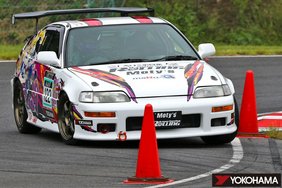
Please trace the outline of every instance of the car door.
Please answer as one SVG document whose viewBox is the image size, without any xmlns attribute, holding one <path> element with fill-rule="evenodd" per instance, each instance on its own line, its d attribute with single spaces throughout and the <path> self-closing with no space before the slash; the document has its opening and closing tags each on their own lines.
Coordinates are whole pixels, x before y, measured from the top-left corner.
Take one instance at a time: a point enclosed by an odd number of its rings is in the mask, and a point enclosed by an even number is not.
<svg viewBox="0 0 282 188">
<path fill-rule="evenodd" d="M 57 110 L 56 103 L 56 85 L 58 81 L 56 74 L 58 67 L 54 67 L 37 61 L 35 63 L 35 69 L 37 73 L 38 83 L 38 110 L 37 117 L 42 121 L 52 121 L 50 122 L 56 121 Z M 64 29 L 61 26 L 55 25 L 54 26 L 50 26 L 46 28 L 45 36 L 39 48 L 37 53 L 44 51 L 54 51 L 56 54 L 58 59 L 60 59 L 62 48 L 62 41 Z"/>
</svg>

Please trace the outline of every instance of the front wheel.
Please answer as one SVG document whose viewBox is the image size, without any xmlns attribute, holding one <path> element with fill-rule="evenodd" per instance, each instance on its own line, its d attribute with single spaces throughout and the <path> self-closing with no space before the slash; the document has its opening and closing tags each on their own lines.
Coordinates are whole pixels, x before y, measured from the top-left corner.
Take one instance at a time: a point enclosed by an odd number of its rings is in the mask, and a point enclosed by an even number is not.
<svg viewBox="0 0 282 188">
<path fill-rule="evenodd" d="M 27 112 L 25 106 L 23 91 L 21 84 L 19 81 L 16 81 L 14 85 L 14 95 L 13 100 L 14 112 L 14 116 L 17 127 L 19 132 L 25 134 L 37 133 L 41 131 L 41 128 L 35 126 L 27 122 L 27 117 L 28 119 Z"/>
<path fill-rule="evenodd" d="M 209 136 L 201 137 L 202 140 L 207 144 L 219 144 L 217 145 L 229 143 L 236 137 L 239 127 L 239 114 L 238 105 L 236 100 L 234 96 L 234 102 L 235 110 L 234 108 L 235 114 L 235 123 L 237 127 L 237 129 L 234 133 L 223 135 Z"/>
<path fill-rule="evenodd" d="M 63 94 L 60 98 L 59 108 L 58 121 L 58 125 L 59 131 L 64 142 L 69 145 L 73 145 L 77 142 L 73 137 L 75 130 L 74 121 L 74 117 L 72 108 L 72 104 L 69 100 L 66 94 Z"/>
</svg>

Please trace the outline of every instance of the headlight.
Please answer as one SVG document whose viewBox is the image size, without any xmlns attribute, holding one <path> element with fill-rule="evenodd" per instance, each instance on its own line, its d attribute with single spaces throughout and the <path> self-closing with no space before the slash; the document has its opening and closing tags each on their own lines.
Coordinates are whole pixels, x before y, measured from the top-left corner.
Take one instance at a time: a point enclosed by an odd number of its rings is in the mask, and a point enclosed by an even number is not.
<svg viewBox="0 0 282 188">
<path fill-rule="evenodd" d="M 81 102 L 85 102 L 88 103 L 93 102 L 93 92 L 81 92 L 79 97 L 79 101 Z"/>
<path fill-rule="evenodd" d="M 129 102 L 130 100 L 128 96 L 123 92 L 81 92 L 79 98 L 80 102 L 84 102 L 89 103 L 89 102 L 98 103 L 114 103 L 125 102 Z"/>
<path fill-rule="evenodd" d="M 219 86 L 212 86 L 200 87 L 196 88 L 196 89 L 193 96 L 195 98 L 204 98 L 215 97 L 226 96 L 231 95 L 231 93 L 230 89 L 228 85 L 223 85 Z"/>
<path fill-rule="evenodd" d="M 223 85 L 222 86 L 224 92 L 224 95 L 227 96 L 232 94 L 231 90 L 227 84 Z"/>
</svg>

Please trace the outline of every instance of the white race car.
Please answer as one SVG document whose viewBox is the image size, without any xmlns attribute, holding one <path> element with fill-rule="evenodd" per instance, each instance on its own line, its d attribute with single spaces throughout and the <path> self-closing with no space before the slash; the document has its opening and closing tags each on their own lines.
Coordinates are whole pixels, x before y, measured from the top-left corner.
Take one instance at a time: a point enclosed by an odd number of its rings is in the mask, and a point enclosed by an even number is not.
<svg viewBox="0 0 282 188">
<path fill-rule="evenodd" d="M 140 8 L 103 8 L 101 9 L 78 9 L 45 11 L 17 14 L 13 15 L 13 22 L 18 19 L 38 19 L 44 16 L 66 14 L 108 12 L 120 13 L 121 17 L 109 17 L 55 22 L 46 26 L 29 39 L 23 48 L 16 63 L 16 70 L 12 81 L 14 115 L 17 127 L 20 133 L 38 133 L 42 128 L 61 133 L 63 141 L 69 144 L 73 144 L 78 140 L 139 140 L 145 104 L 151 104 L 154 110 L 156 133 L 158 139 L 193 137 L 200 136 L 206 143 L 221 144 L 231 142 L 236 136 L 238 124 L 238 109 L 234 95 L 235 91 L 232 82 L 204 61 L 203 58 L 215 54 L 215 48 L 211 43 L 199 44 L 198 52 L 179 30 L 164 19 L 153 17 L 154 9 Z M 139 14 L 151 14 L 143 17 Z"/>
</svg>

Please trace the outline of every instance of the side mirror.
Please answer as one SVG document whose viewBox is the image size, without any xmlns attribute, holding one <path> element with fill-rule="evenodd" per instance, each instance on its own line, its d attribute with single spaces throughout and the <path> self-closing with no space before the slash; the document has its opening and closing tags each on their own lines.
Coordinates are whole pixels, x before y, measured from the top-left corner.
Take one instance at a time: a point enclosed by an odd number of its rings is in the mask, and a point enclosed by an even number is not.
<svg viewBox="0 0 282 188">
<path fill-rule="evenodd" d="M 205 58 L 209 56 L 214 55 L 216 52 L 214 45 L 211 43 L 202 43 L 204 44 L 200 44 L 198 47 L 198 51 L 199 55 L 203 58 Z"/>
<path fill-rule="evenodd" d="M 54 66 L 57 67 L 61 67 L 59 59 L 57 57 L 56 53 L 53 51 L 40 51 L 37 56 L 37 61 L 43 64 L 48 65 Z"/>
</svg>

